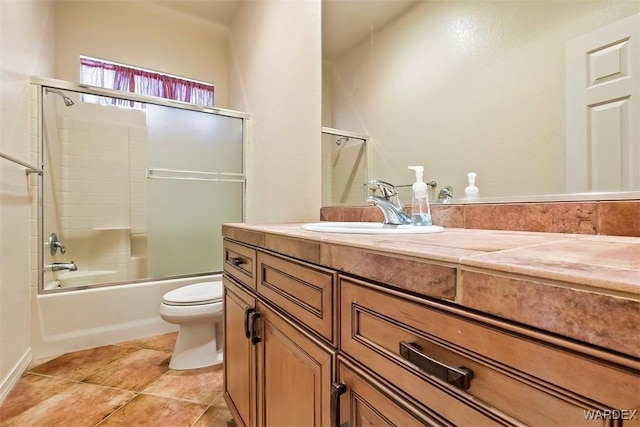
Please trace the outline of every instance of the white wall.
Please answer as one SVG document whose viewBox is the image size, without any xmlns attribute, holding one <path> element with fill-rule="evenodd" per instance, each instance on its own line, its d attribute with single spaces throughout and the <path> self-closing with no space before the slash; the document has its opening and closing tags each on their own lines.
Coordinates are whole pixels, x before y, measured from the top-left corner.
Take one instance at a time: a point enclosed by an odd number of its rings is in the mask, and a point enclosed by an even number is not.
<svg viewBox="0 0 640 427">
<path fill-rule="evenodd" d="M 56 8 L 56 78 L 78 83 L 79 69 L 79 55 L 86 55 L 212 83 L 215 85 L 215 107 L 228 108 L 228 29 L 224 27 L 166 9 L 154 2 L 132 1 L 79 1 L 57 0 Z"/>
<path fill-rule="evenodd" d="M 247 222 L 313 221 L 318 219 L 321 196 L 320 150 L 321 132 L 321 48 L 320 1 L 294 1 L 243 2 L 234 20 L 230 34 L 231 50 L 231 78 L 230 108 L 249 112 L 247 151 Z"/>
<path fill-rule="evenodd" d="M 455 197 L 463 197 L 467 172 L 477 172 L 481 196 L 512 196 L 557 193 L 565 193 L 565 43 L 579 35 L 640 10 L 638 1 L 453 1 L 425 2 L 419 3 L 388 26 L 376 30 L 374 35 L 335 61 L 331 73 L 333 86 L 331 123 L 334 127 L 370 135 L 372 154 L 371 177 L 399 184 L 411 184 L 414 174 L 406 169 L 409 164 L 425 165 L 425 178 L 437 180 L 439 188 L 453 184 Z"/>
<path fill-rule="evenodd" d="M 4 398 L 31 359 L 30 311 L 30 282 L 34 279 L 30 274 L 30 267 L 36 247 L 34 240 L 30 239 L 30 232 L 35 226 L 35 220 L 31 220 L 29 180 L 35 180 L 35 175 L 27 180 L 24 168 L 0 158 L 0 401 Z M 35 137 L 35 123 L 29 120 L 31 108 L 29 82 L 29 75 L 52 76 L 54 60 L 53 10 L 50 3 L 44 1 L 16 0 L 1 0 L 0 5 L 0 152 L 35 165 L 36 159 L 30 156 L 30 144 Z"/>
</svg>

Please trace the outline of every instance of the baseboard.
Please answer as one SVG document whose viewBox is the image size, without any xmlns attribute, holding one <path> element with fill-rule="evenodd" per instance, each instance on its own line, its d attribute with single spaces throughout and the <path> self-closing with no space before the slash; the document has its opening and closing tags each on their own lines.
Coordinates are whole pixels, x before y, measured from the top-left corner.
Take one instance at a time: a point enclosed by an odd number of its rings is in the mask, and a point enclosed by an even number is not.
<svg viewBox="0 0 640 427">
<path fill-rule="evenodd" d="M 18 382 L 23 374 L 27 369 L 32 360 L 32 353 L 31 348 L 29 348 L 7 376 L 3 379 L 0 385 L 0 404 L 2 404 L 6 398 Z"/>
</svg>

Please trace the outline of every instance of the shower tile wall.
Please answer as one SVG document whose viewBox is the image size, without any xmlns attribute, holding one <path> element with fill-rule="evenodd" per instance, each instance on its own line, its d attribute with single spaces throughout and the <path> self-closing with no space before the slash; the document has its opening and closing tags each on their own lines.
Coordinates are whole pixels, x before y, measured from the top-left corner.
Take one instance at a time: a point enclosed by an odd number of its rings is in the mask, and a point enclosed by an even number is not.
<svg viewBox="0 0 640 427">
<path fill-rule="evenodd" d="M 75 260 L 79 271 L 114 271 L 109 275 L 96 278 L 101 282 L 133 279 L 147 276 L 146 245 L 146 149 L 147 139 L 146 116 L 145 112 L 78 102 L 72 107 L 65 107 L 51 98 L 45 100 L 44 126 L 45 146 L 45 215 L 44 220 L 45 244 L 50 232 L 56 232 L 67 248 L 66 255 L 58 253 L 52 258 L 45 249 L 45 263 Z M 55 277 L 48 271 L 45 275 L 45 286 Z"/>
</svg>

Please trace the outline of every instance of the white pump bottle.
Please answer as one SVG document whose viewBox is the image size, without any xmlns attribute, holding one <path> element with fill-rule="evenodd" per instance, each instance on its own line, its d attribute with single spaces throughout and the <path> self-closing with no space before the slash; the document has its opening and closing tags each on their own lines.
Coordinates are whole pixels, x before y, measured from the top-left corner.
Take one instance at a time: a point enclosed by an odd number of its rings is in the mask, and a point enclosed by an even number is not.
<svg viewBox="0 0 640 427">
<path fill-rule="evenodd" d="M 478 199 L 479 197 L 479 190 L 477 186 L 475 185 L 476 173 L 471 172 L 467 174 L 468 180 L 468 185 L 465 189 L 465 198 L 470 199 Z"/>
<path fill-rule="evenodd" d="M 428 187 L 423 178 L 423 173 L 424 169 L 423 166 L 409 166 L 407 168 L 415 171 L 416 181 L 412 186 L 413 194 L 411 215 L 412 225 L 419 226 L 432 226 L 432 221 L 428 197 Z"/>
</svg>

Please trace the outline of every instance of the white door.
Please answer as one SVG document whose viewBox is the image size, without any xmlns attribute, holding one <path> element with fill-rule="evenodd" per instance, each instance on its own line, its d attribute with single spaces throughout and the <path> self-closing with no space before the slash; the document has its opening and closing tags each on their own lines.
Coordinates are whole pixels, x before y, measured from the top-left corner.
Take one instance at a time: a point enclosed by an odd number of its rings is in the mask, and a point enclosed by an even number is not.
<svg viewBox="0 0 640 427">
<path fill-rule="evenodd" d="M 566 46 L 567 112 L 567 192 L 572 193 L 581 192 L 640 191 L 640 13 L 570 41 Z"/>
</svg>

